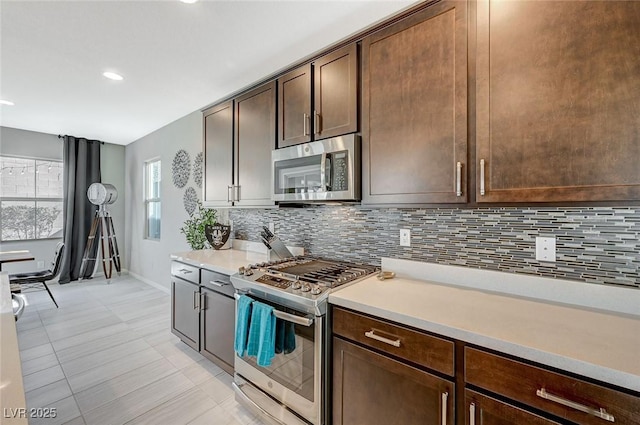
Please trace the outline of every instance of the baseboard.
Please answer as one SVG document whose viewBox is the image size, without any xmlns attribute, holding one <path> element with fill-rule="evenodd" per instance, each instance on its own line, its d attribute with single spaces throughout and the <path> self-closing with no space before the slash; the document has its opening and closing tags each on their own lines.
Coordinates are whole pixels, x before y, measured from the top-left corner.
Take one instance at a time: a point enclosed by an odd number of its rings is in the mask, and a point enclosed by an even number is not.
<svg viewBox="0 0 640 425">
<path fill-rule="evenodd" d="M 168 294 L 172 294 L 171 293 L 170 289 L 155 282 L 135 273 L 131 271 L 128 271 L 128 274 L 133 277 L 147 284 Z"/>
</svg>

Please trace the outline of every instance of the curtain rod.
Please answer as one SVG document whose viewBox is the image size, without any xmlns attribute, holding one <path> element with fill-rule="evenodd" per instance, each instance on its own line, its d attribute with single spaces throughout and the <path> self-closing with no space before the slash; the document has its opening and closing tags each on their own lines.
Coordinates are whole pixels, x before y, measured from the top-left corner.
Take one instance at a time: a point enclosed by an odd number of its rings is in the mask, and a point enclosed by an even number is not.
<svg viewBox="0 0 640 425">
<path fill-rule="evenodd" d="M 103 145 L 105 144 L 105 142 L 97 140 L 96 140 L 84 139 L 88 141 L 93 141 L 98 142 Z M 61 135 L 57 135 L 58 139 L 61 139 L 65 137 L 66 136 Z M 70 137 L 74 137 L 76 136 L 72 136 Z"/>
</svg>

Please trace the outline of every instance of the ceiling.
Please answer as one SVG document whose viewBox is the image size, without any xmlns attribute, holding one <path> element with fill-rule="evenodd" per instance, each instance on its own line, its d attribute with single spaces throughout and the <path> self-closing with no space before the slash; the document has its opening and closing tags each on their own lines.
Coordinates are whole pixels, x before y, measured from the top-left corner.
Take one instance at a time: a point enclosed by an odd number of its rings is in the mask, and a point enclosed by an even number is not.
<svg viewBox="0 0 640 425">
<path fill-rule="evenodd" d="M 0 98 L 14 102 L 14 106 L 0 105 L 0 125 L 54 134 L 67 134 L 126 145 L 175 120 L 204 107 L 265 77 L 412 4 L 414 0 L 372 1 L 201 1 L 187 5 L 176 0 L 156 1 L 50 1 L 0 0 Z M 124 81 L 112 81 L 101 76 L 104 71 L 113 71 L 124 75 Z"/>
</svg>

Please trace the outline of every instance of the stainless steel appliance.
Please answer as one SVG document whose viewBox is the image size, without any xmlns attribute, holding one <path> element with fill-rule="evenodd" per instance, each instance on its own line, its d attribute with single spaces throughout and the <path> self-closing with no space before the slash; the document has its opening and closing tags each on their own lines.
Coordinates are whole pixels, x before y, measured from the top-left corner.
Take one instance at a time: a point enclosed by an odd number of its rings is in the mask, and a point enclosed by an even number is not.
<svg viewBox="0 0 640 425">
<path fill-rule="evenodd" d="M 274 316 L 288 324 L 295 337 L 295 348 L 289 352 L 283 351 L 275 356 L 270 367 L 259 366 L 254 358 L 244 355 L 235 357 L 234 389 L 238 401 L 259 415 L 265 422 L 276 425 L 324 425 L 327 419 L 328 381 L 327 359 L 329 355 L 327 311 L 327 299 L 332 289 L 338 286 L 357 281 L 380 270 L 375 266 L 304 256 L 298 256 L 265 263 L 255 264 L 240 268 L 239 272 L 230 277 L 238 295 L 244 294 L 274 307 Z"/>
<path fill-rule="evenodd" d="M 297 202 L 312 201 L 355 201 L 360 200 L 361 195 L 360 172 L 361 154 L 360 140 L 355 134 L 342 136 L 278 149 L 272 151 L 272 185 L 273 189 L 272 200 Z"/>
</svg>

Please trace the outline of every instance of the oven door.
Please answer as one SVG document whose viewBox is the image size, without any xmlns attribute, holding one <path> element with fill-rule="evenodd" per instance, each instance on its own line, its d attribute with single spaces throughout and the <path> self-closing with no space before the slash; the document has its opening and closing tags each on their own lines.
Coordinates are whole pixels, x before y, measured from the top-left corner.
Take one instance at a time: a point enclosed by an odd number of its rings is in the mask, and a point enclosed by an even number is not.
<svg viewBox="0 0 640 425">
<path fill-rule="evenodd" d="M 321 424 L 321 399 L 322 347 L 323 317 L 311 316 L 272 303 L 248 293 L 251 297 L 274 307 L 276 318 L 282 321 L 290 335 L 288 349 L 276 354 L 270 366 L 264 367 L 258 365 L 255 357 L 244 356 L 240 357 L 236 354 L 235 358 L 236 390 L 241 389 L 242 378 L 247 381 L 308 421 L 313 424 Z M 280 416 L 274 413 L 274 406 L 268 406 L 268 397 L 252 397 L 250 392 L 243 392 L 242 398 L 250 399 L 255 408 L 268 412 L 270 416 Z"/>
</svg>

